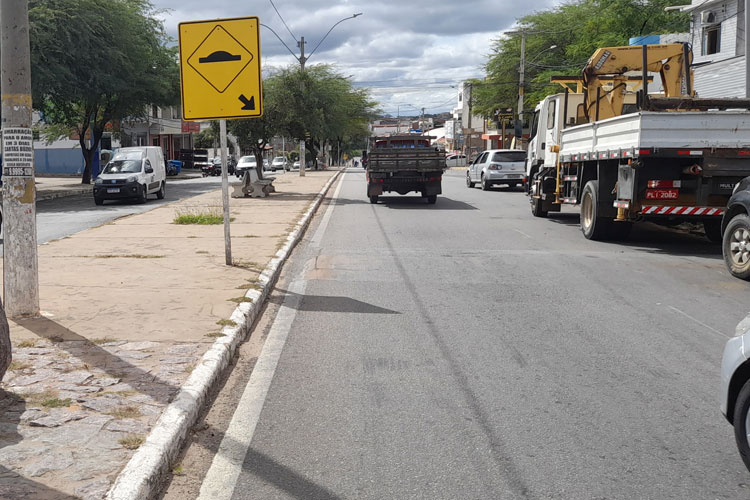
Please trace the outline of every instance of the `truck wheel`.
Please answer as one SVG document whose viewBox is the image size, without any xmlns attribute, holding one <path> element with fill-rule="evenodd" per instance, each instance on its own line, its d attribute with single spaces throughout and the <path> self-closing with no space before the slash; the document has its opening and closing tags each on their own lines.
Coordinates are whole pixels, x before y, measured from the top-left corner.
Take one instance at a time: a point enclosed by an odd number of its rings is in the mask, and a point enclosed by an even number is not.
<svg viewBox="0 0 750 500">
<path fill-rule="evenodd" d="M 707 220 L 703 222 L 703 226 L 705 234 L 708 240 L 714 243 L 722 243 L 721 222 L 720 217 L 712 220 Z"/>
<path fill-rule="evenodd" d="M 104 201 L 104 199 L 100 197 L 94 197 L 95 204 L 99 206 L 103 205 Z"/>
<path fill-rule="evenodd" d="M 742 459 L 748 469 L 750 470 L 750 446 L 748 432 L 750 425 L 748 421 L 750 406 L 750 381 L 747 381 L 740 391 L 736 401 L 733 413 L 733 422 L 735 433 L 735 437 L 738 449 Z"/>
<path fill-rule="evenodd" d="M 531 198 L 532 215 L 536 217 L 545 218 L 547 217 L 548 213 L 547 211 L 543 210 L 543 200 L 539 199 Z"/>
<path fill-rule="evenodd" d="M 164 199 L 165 195 L 165 183 L 166 182 L 162 181 L 161 186 L 159 190 L 156 194 L 158 199 Z"/>
<path fill-rule="evenodd" d="M 490 190 L 491 186 L 491 184 L 487 181 L 485 179 L 484 174 L 482 174 L 481 179 L 481 189 L 485 191 L 486 191 Z"/>
<path fill-rule="evenodd" d="M 599 186 L 597 180 L 593 180 L 586 183 L 583 190 L 581 203 L 580 222 L 582 231 L 585 238 L 592 240 L 605 240 L 609 235 L 611 221 L 599 216 L 598 197 Z"/>
<path fill-rule="evenodd" d="M 141 195 L 139 199 L 139 202 L 142 203 L 146 203 L 148 199 L 148 193 L 147 186 L 145 185 L 143 185 L 143 187 Z"/>
<path fill-rule="evenodd" d="M 372 204 L 377 204 L 378 202 L 378 195 L 374 195 L 369 197 L 371 205 Z"/>
<path fill-rule="evenodd" d="M 430 204 L 435 204 L 437 200 L 437 195 L 430 195 L 428 196 L 427 197 L 427 203 Z"/>
<path fill-rule="evenodd" d="M 723 254 L 726 266 L 732 275 L 738 278 L 746 280 L 750 280 L 750 217 L 745 214 L 739 214 L 732 218 L 725 229 L 722 245 Z"/>
<path fill-rule="evenodd" d="M 469 173 L 467 172 L 466 180 L 466 184 L 468 188 L 474 188 L 475 186 L 475 182 L 471 181 L 471 179 Z"/>
</svg>

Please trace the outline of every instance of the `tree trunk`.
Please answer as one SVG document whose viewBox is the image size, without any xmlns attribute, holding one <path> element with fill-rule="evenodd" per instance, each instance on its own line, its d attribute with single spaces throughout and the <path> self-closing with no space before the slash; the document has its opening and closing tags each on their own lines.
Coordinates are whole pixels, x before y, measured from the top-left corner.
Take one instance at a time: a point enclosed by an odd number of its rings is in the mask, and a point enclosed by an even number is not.
<svg viewBox="0 0 750 500">
<path fill-rule="evenodd" d="M 1 381 L 10 364 L 12 359 L 12 348 L 9 333 L 9 326 L 4 309 L 4 308 L 0 302 L 0 379 Z"/>
<path fill-rule="evenodd" d="M 84 159 L 85 164 L 84 169 L 82 176 L 82 184 L 91 184 L 91 180 L 93 159 L 93 155 L 96 151 L 91 149 L 82 147 L 82 152 Z"/>
</svg>

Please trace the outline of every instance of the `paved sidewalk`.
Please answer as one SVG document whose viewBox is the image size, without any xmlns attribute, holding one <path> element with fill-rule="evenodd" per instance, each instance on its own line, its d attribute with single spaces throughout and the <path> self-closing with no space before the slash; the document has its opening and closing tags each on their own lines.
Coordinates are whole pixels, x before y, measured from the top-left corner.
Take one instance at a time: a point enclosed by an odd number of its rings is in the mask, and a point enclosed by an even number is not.
<svg viewBox="0 0 750 500">
<path fill-rule="evenodd" d="M 287 236 L 335 171 L 308 171 L 305 177 L 290 175 L 278 176 L 275 182 L 278 192 L 265 199 L 231 199 L 233 266 L 225 266 L 223 226 L 176 225 L 172 222 L 177 214 L 221 212 L 221 194 L 219 190 L 121 219 L 39 247 L 41 318 L 10 323 L 14 360 L 0 387 L 0 498 L 70 498 L 101 499 L 206 351 L 223 336 L 222 329 L 247 291 L 256 288 L 260 273 L 287 240 Z"/>
</svg>

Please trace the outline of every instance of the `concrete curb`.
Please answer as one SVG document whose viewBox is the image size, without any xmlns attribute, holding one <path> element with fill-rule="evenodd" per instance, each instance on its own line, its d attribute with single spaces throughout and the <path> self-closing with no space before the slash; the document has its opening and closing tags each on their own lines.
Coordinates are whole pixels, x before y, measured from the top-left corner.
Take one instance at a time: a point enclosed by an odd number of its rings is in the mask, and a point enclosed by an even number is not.
<svg viewBox="0 0 750 500">
<path fill-rule="evenodd" d="M 37 193 L 36 201 L 43 201 L 72 196 L 83 194 L 88 194 L 92 193 L 93 187 L 89 185 L 89 187 L 76 188 L 57 191 Z"/>
<path fill-rule="evenodd" d="M 230 318 L 237 326 L 225 326 L 222 330 L 225 336 L 218 338 L 203 356 L 175 398 L 164 411 L 144 443 L 139 448 L 117 477 L 106 496 L 107 500 L 141 500 L 151 498 L 158 491 L 159 481 L 169 470 L 180 450 L 190 428 L 195 424 L 209 391 L 215 382 L 223 373 L 233 356 L 239 343 L 244 340 L 278 277 L 283 264 L 301 238 L 328 190 L 339 177 L 341 170 L 328 181 L 288 236 L 286 242 L 259 277 L 260 290 L 248 290 L 245 295 L 253 302 L 240 303 Z"/>
</svg>

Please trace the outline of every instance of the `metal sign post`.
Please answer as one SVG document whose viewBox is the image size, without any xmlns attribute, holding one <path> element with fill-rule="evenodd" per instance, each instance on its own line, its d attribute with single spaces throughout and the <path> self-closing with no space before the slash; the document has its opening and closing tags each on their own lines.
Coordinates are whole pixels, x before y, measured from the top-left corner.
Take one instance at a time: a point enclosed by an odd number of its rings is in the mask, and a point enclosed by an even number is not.
<svg viewBox="0 0 750 500">
<path fill-rule="evenodd" d="M 225 251 L 226 265 L 232 265 L 230 226 L 229 193 L 228 192 L 228 166 L 227 141 L 226 120 L 220 120 L 220 140 L 221 156 L 222 178 L 222 193 L 225 245 Z"/>
<path fill-rule="evenodd" d="M 232 265 L 230 225 L 227 137 L 226 119 L 257 118 L 262 116 L 262 80 L 261 75 L 259 21 L 257 17 L 236 18 L 185 22 L 179 24 L 180 76 L 183 120 L 220 120 L 220 136 L 223 215 L 226 265 Z"/>
</svg>

